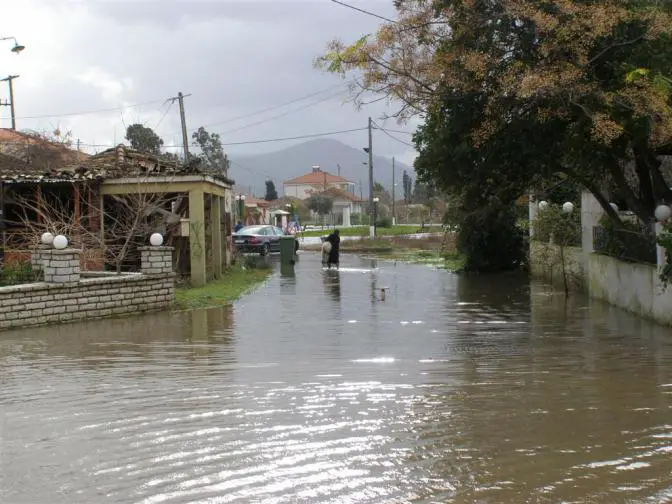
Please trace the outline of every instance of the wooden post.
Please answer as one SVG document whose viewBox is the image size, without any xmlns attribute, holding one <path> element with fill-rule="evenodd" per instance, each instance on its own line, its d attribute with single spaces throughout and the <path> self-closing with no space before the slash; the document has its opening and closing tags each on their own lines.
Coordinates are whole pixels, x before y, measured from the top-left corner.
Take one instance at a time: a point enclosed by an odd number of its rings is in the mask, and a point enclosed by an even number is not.
<svg viewBox="0 0 672 504">
<path fill-rule="evenodd" d="M 222 252 L 223 244 L 221 218 L 221 197 L 216 195 L 211 195 L 210 220 L 211 218 L 211 244 L 213 252 L 213 274 L 215 279 L 221 278 L 222 272 Z"/>
<path fill-rule="evenodd" d="M 41 224 L 43 220 L 42 215 L 42 188 L 40 184 L 38 184 L 37 187 L 36 192 L 37 214 L 37 220 L 38 224 Z"/>
<path fill-rule="evenodd" d="M 194 189 L 189 191 L 189 222 L 190 230 L 189 237 L 190 259 L 190 275 L 192 288 L 204 285 L 207 279 L 206 274 L 206 254 L 205 231 L 205 219 L 204 196 L 203 190 Z"/>
<path fill-rule="evenodd" d="M 81 214 L 80 199 L 81 197 L 79 185 L 76 182 L 74 185 L 74 211 L 75 225 L 78 226 L 82 223 L 80 221 L 81 219 Z"/>
</svg>

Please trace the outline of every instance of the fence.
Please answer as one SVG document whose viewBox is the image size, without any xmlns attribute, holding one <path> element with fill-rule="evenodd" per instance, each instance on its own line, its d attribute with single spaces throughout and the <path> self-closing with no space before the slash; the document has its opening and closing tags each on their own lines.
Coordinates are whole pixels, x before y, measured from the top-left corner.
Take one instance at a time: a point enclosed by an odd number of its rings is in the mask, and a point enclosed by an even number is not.
<svg viewBox="0 0 672 504">
<path fill-rule="evenodd" d="M 627 229 L 607 228 L 600 226 L 593 227 L 593 247 L 595 252 L 615 258 L 621 261 L 657 265 L 656 235 L 651 231 L 636 231 Z"/>
</svg>

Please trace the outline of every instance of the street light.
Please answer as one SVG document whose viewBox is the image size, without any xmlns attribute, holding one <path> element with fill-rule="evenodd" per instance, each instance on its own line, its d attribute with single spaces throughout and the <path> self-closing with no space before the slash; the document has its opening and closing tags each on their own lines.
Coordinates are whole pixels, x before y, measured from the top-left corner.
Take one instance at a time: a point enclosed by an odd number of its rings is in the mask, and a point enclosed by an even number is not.
<svg viewBox="0 0 672 504">
<path fill-rule="evenodd" d="M 565 202 L 562 207 L 562 211 L 567 214 L 571 214 L 572 213 L 574 209 L 574 205 L 570 202 Z"/>
<path fill-rule="evenodd" d="M 25 46 L 18 44 L 18 43 L 15 37 L 0 37 L 0 41 L 11 40 L 15 41 L 14 42 L 14 47 L 10 50 L 18 55 L 21 52 L 25 49 Z"/>
<path fill-rule="evenodd" d="M 244 220 L 244 212 L 245 208 L 244 206 L 244 202 L 246 198 L 244 194 L 240 194 L 236 195 L 236 197 L 237 202 L 238 200 L 239 212 L 239 218 L 241 222 Z"/>
<path fill-rule="evenodd" d="M 657 221 L 662 222 L 666 221 L 672 214 L 672 209 L 666 205 L 662 204 L 657 206 L 655 210 L 655 217 Z"/>
<path fill-rule="evenodd" d="M 374 197 L 373 200 L 373 220 L 374 236 L 376 236 L 376 231 L 377 211 L 377 206 L 380 200 L 380 198 L 378 197 Z"/>
</svg>

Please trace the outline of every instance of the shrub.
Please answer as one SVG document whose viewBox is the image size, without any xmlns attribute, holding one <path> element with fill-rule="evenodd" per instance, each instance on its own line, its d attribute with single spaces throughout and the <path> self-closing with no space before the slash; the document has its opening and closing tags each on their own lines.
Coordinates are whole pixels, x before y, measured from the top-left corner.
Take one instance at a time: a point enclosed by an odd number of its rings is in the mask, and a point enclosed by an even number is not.
<svg viewBox="0 0 672 504">
<path fill-rule="evenodd" d="M 550 204 L 547 208 L 539 211 L 535 220 L 533 221 L 532 226 L 534 232 L 533 239 L 547 243 L 552 239 L 554 243 L 566 246 L 572 246 L 581 244 L 581 233 L 580 212 L 576 208 L 570 215 L 563 212 L 561 206 L 554 204 Z"/>
<path fill-rule="evenodd" d="M 368 215 L 360 213 L 354 213 L 352 214 L 351 215 L 351 224 L 354 225 L 368 225 L 369 223 L 369 219 Z"/>
<path fill-rule="evenodd" d="M 3 265 L 0 275 L 0 285 L 4 286 L 31 283 L 39 280 L 39 272 L 36 272 L 29 261 L 23 262 L 11 262 Z"/>
<path fill-rule="evenodd" d="M 464 267 L 465 271 L 486 272 L 511 271 L 525 266 L 526 252 L 526 242 L 524 233 L 516 224 L 516 212 L 513 205 L 505 206 L 498 205 L 485 207 L 465 215 L 460 224 L 457 239 L 457 247 L 459 252 L 465 256 L 465 263 Z"/>
<path fill-rule="evenodd" d="M 389 217 L 384 217 L 379 219 L 376 223 L 376 227 L 381 228 L 391 228 L 392 226 L 392 219 Z"/>
</svg>

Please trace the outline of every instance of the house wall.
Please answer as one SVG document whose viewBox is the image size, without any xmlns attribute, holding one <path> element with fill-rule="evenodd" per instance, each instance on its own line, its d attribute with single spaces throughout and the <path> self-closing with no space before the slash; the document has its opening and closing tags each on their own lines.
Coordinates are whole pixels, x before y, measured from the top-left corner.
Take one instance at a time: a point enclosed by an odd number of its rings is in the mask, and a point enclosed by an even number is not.
<svg viewBox="0 0 672 504">
<path fill-rule="evenodd" d="M 283 184 L 284 197 L 292 197 L 304 200 L 310 198 L 311 192 L 317 189 L 323 190 L 325 185 L 297 184 Z M 327 187 L 341 189 L 352 194 L 354 190 L 354 184 L 350 183 L 327 183 Z"/>
<path fill-rule="evenodd" d="M 665 260 L 664 250 L 658 246 L 658 266 L 653 265 L 624 262 L 612 257 L 595 253 L 593 243 L 593 227 L 597 225 L 603 214 L 600 205 L 590 193 L 585 192 L 582 196 L 581 220 L 582 230 L 582 247 L 565 247 L 566 268 L 581 279 L 579 287 L 585 290 L 590 297 L 601 300 L 635 314 L 666 325 L 672 325 L 672 286 L 666 289 L 659 278 L 659 271 Z M 558 275 L 558 259 L 559 247 L 530 240 L 530 271 L 533 276 L 555 281 Z M 531 210 L 530 215 L 537 214 Z M 536 201 L 530 205 L 538 205 Z"/>
<path fill-rule="evenodd" d="M 79 265 L 79 251 L 70 249 L 62 251 L 40 251 L 41 256 L 39 260 L 44 270 L 45 282 L 14 286 L 0 287 L 0 330 L 21 327 L 27 327 L 159 310 L 172 306 L 175 300 L 174 277 L 172 270 L 172 247 L 156 247 L 143 250 L 142 273 L 113 276 L 99 274 L 81 275 Z"/>
</svg>

